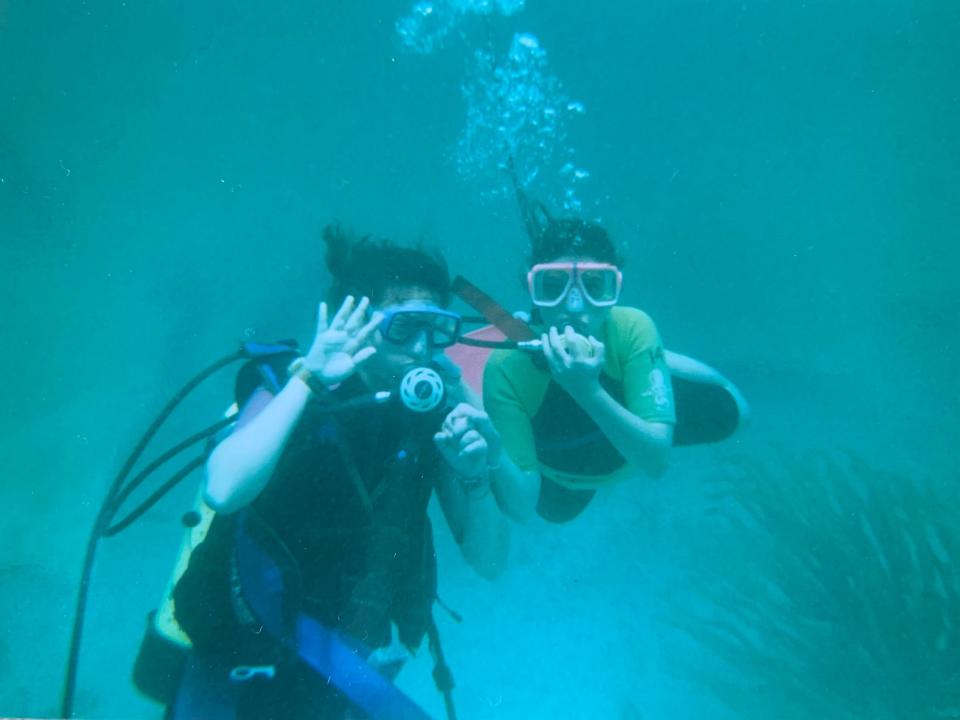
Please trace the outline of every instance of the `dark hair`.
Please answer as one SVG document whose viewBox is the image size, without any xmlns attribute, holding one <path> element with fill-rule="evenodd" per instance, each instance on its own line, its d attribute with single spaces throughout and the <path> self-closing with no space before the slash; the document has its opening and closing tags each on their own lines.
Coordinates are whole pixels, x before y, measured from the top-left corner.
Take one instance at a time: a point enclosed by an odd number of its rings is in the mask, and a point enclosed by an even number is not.
<svg viewBox="0 0 960 720">
<path fill-rule="evenodd" d="M 522 221 L 530 242 L 531 252 L 528 265 L 532 265 L 551 261 L 563 256 L 586 256 L 600 262 L 605 262 L 621 266 L 623 262 L 606 230 L 598 224 L 574 218 L 554 218 L 544 204 L 529 197 L 514 177 L 514 184 Z"/>
<path fill-rule="evenodd" d="M 449 271 L 445 260 L 438 251 L 425 249 L 419 245 L 413 248 L 400 246 L 388 240 L 372 238 L 368 236 L 357 237 L 343 230 L 338 223 L 331 223 L 323 229 L 323 239 L 327 246 L 325 263 L 332 276 L 332 282 L 327 294 L 327 303 L 334 308 L 338 307 L 347 295 L 358 297 L 367 296 L 374 305 L 381 304 L 389 289 L 414 286 L 423 288 L 435 295 L 440 305 L 445 307 L 449 304 L 451 295 Z"/>
<path fill-rule="evenodd" d="M 550 261 L 563 256 L 586 256 L 600 262 L 622 265 L 622 260 L 607 232 L 601 225 L 577 219 L 559 219 L 549 218 L 535 238 L 531 238 L 532 251 L 529 265 Z"/>
</svg>

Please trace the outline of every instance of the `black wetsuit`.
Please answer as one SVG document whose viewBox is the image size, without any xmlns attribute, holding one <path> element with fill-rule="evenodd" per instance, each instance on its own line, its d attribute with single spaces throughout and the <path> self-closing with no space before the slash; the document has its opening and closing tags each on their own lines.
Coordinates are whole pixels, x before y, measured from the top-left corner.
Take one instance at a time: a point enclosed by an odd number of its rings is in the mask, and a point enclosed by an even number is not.
<svg viewBox="0 0 960 720">
<path fill-rule="evenodd" d="M 373 648 L 390 643 L 390 621 L 397 625 L 403 643 L 417 647 L 427 629 L 436 592 L 435 559 L 427 507 L 441 459 L 430 437 L 440 424 L 437 417 L 414 416 L 400 407 L 371 405 L 331 414 L 326 406 L 367 391 L 355 377 L 326 398 L 311 398 L 287 445 L 270 482 L 244 512 L 244 526 L 253 528 L 258 543 L 283 567 L 288 606 Z M 194 662 L 201 661 L 218 676 L 239 665 L 275 664 L 276 678 L 244 684 L 239 718 L 342 718 L 349 703 L 321 677 L 289 653 L 282 653 L 275 642 L 237 611 L 236 575 L 232 564 L 238 515 L 215 517 L 205 541 L 193 552 L 189 566 L 173 592 L 177 619 L 194 644 Z"/>
</svg>

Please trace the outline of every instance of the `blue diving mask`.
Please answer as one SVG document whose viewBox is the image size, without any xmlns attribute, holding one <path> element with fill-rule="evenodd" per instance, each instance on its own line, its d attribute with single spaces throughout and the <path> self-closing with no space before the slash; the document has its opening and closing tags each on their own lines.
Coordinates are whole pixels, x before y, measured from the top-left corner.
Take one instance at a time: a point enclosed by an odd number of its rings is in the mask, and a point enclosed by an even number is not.
<svg viewBox="0 0 960 720">
<path fill-rule="evenodd" d="M 456 344 L 459 338 L 462 319 L 460 315 L 435 306 L 413 307 L 400 306 L 384 310 L 379 329 L 385 340 L 398 344 L 403 344 L 419 333 L 425 331 L 429 347 L 436 349 L 445 348 Z"/>
</svg>

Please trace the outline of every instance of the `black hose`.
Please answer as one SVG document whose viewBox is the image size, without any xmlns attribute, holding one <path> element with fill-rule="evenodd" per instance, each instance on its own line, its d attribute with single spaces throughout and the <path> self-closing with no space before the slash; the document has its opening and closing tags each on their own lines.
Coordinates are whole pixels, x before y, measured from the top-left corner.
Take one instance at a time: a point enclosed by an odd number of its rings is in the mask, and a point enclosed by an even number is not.
<svg viewBox="0 0 960 720">
<path fill-rule="evenodd" d="M 214 435 L 222 429 L 233 423 L 237 415 L 234 413 L 187 438 L 160 455 L 141 470 L 116 496 L 106 520 L 109 524 L 126 500 L 154 471 L 187 448 Z M 116 525 L 103 529 L 102 536 L 107 537 L 117 534 Z"/>
<path fill-rule="evenodd" d="M 188 381 L 165 406 L 147 430 L 114 479 L 102 504 L 88 539 L 79 585 L 61 705 L 61 717 L 72 718 L 76 687 L 76 678 L 91 577 L 98 544 L 116 508 L 115 501 L 122 491 L 123 484 L 149 443 L 172 412 L 196 387 L 217 371 L 238 360 L 248 357 L 248 353 L 243 348 L 217 361 Z"/>
<path fill-rule="evenodd" d="M 169 479 L 156 491 L 120 521 L 104 529 L 101 534 L 102 537 L 112 537 L 128 527 L 160 500 L 164 495 L 195 470 L 203 465 L 206 459 L 205 453 L 191 461 Z"/>
<path fill-rule="evenodd" d="M 511 340 L 483 340 L 464 336 L 458 339 L 457 343 L 473 347 L 485 348 L 492 349 L 516 349 L 518 345 L 517 341 Z"/>
<path fill-rule="evenodd" d="M 427 629 L 428 643 L 434 660 L 433 679 L 438 690 L 442 695 L 448 720 L 458 720 L 452 692 L 455 685 L 452 673 L 444 655 L 436 622 L 431 613 L 428 619 Z"/>
</svg>

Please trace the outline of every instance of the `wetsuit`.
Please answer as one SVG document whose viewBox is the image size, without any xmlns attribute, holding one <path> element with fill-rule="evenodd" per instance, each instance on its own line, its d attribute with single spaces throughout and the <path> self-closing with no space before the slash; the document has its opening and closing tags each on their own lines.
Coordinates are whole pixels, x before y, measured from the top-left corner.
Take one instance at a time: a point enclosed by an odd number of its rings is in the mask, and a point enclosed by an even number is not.
<svg viewBox="0 0 960 720">
<path fill-rule="evenodd" d="M 483 389 L 484 406 L 502 437 L 504 448 L 512 460 L 524 471 L 539 470 L 542 480 L 537 509 L 540 515 L 553 522 L 565 522 L 579 514 L 593 496 L 596 488 L 615 479 L 626 464 L 625 459 L 572 397 L 555 382 L 542 361 L 521 351 L 501 350 L 491 354 L 484 372 Z M 642 419 L 673 424 L 676 420 L 671 382 L 660 339 L 653 321 L 639 309 L 614 307 L 604 325 L 599 339 L 606 345 L 606 360 L 599 381 L 615 400 Z"/>
</svg>

